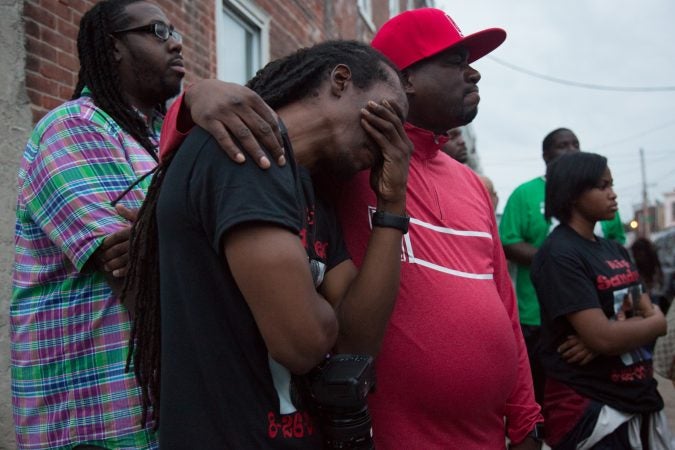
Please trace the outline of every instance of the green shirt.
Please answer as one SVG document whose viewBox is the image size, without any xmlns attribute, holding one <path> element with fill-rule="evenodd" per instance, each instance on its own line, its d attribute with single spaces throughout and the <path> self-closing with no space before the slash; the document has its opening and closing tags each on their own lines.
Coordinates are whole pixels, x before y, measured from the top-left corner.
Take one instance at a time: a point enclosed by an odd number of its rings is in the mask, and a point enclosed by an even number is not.
<svg viewBox="0 0 675 450">
<path fill-rule="evenodd" d="M 504 246 L 524 242 L 531 243 L 534 247 L 539 248 L 548 234 L 552 223 L 544 218 L 545 192 L 545 182 L 544 177 L 538 177 L 517 187 L 507 201 L 499 226 L 500 238 Z M 535 290 L 530 279 L 530 266 L 517 265 L 517 269 L 515 283 L 521 324 L 539 326 L 540 322 L 540 312 Z"/>
</svg>

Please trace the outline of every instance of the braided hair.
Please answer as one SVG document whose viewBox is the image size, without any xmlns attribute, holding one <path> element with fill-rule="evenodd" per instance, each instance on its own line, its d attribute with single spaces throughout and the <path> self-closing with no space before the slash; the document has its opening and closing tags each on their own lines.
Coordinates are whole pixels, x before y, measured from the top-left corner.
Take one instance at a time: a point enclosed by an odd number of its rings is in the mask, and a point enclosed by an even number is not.
<svg viewBox="0 0 675 450">
<path fill-rule="evenodd" d="M 141 387 L 143 411 L 142 420 L 145 425 L 150 407 L 155 428 L 159 427 L 161 351 L 159 256 L 158 227 L 156 216 L 157 203 L 164 178 L 175 152 L 160 162 L 137 220 L 134 225 L 130 241 L 129 264 L 122 295 L 122 301 L 132 300 L 135 304 L 133 325 L 131 335 L 128 368 L 133 358 L 134 371 Z M 400 77 L 398 70 L 386 57 L 366 44 L 353 41 L 330 41 L 299 50 L 284 58 L 271 62 L 262 69 L 246 85 L 256 92 L 274 109 L 316 94 L 317 89 L 330 75 L 330 70 L 338 64 L 347 64 L 351 68 L 353 85 L 361 89 L 367 88 L 377 81 L 392 82 L 391 76 L 384 66 L 389 66 Z"/>
<path fill-rule="evenodd" d="M 351 70 L 352 81 L 357 88 L 364 89 L 369 87 L 376 81 L 383 81 L 388 82 L 390 78 L 384 66 L 392 68 L 400 77 L 400 73 L 394 64 L 382 54 L 368 45 L 355 41 L 329 41 L 301 49 L 283 58 L 271 62 L 257 73 L 246 85 L 260 95 L 263 100 L 273 109 L 277 109 L 288 104 L 314 94 L 317 89 L 330 74 L 330 70 L 338 64 L 347 64 Z"/>
<path fill-rule="evenodd" d="M 76 99 L 80 97 L 85 86 L 90 89 L 94 103 L 105 112 L 154 157 L 156 149 L 149 136 L 149 131 L 147 125 L 125 98 L 122 91 L 118 63 L 114 58 L 114 46 L 112 34 L 117 30 L 128 27 L 130 19 L 125 10 L 127 6 L 143 0 L 103 0 L 90 9 L 81 19 L 77 40 L 77 46 L 80 63 L 80 67 L 77 84 L 71 99 Z M 157 105 L 158 110 L 163 111 L 164 105 Z"/>
</svg>

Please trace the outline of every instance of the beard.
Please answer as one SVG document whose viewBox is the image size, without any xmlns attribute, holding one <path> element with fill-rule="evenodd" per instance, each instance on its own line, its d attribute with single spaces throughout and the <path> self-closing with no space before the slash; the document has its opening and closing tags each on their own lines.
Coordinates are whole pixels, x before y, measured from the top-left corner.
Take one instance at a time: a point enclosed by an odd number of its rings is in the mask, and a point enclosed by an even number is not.
<svg viewBox="0 0 675 450">
<path fill-rule="evenodd" d="M 478 111 L 478 107 L 474 107 L 469 110 L 464 112 L 461 117 L 461 122 L 462 120 L 461 126 L 466 125 L 470 123 L 474 120 L 477 115 Z"/>
<path fill-rule="evenodd" d="M 138 86 L 146 86 L 143 97 L 149 102 L 159 104 L 163 104 L 168 100 L 176 96 L 181 92 L 182 84 L 182 78 L 177 77 L 171 77 L 167 75 L 159 76 L 156 72 L 151 70 L 146 67 L 141 67 L 135 66 L 133 70 L 134 79 Z"/>
<path fill-rule="evenodd" d="M 142 96 L 145 101 L 150 104 L 163 104 L 168 100 L 178 95 L 181 91 L 183 77 L 171 71 L 167 65 L 163 70 L 149 63 L 143 63 L 144 59 L 143 54 L 130 46 L 129 51 L 132 57 L 133 61 L 142 61 L 132 65 L 132 72 L 135 84 L 143 87 Z"/>
</svg>

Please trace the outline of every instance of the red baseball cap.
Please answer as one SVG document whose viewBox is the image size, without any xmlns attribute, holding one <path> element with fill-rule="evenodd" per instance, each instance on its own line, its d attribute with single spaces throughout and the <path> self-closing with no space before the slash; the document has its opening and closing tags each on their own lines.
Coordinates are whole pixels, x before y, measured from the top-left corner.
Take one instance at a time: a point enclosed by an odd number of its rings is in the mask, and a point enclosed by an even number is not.
<svg viewBox="0 0 675 450">
<path fill-rule="evenodd" d="M 491 52 L 504 42 L 507 33 L 502 29 L 498 28 L 486 29 L 464 37 L 462 32 L 450 16 L 440 9 L 432 8 L 421 8 L 404 12 L 392 18 L 385 23 L 374 37 L 371 45 L 393 61 L 399 69 L 403 69 L 421 60 L 425 59 L 451 47 L 462 44 L 469 52 L 468 62 L 471 63 Z"/>
</svg>

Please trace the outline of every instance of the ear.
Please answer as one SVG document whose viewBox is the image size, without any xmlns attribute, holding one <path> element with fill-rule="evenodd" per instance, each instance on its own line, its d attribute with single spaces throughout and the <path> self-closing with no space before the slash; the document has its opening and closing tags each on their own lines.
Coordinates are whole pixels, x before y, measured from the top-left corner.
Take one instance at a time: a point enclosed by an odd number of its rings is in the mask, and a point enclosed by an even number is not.
<svg viewBox="0 0 675 450">
<path fill-rule="evenodd" d="M 123 45 L 120 40 L 111 34 L 110 36 L 109 34 L 109 39 L 111 39 L 112 46 L 113 48 L 113 57 L 115 61 L 115 62 L 119 63 L 122 59 L 122 55 L 121 46 Z"/>
<path fill-rule="evenodd" d="M 407 70 L 403 70 L 402 72 L 403 84 L 404 90 L 406 94 L 414 94 L 415 90 L 413 82 L 414 75 L 409 71 Z"/>
<path fill-rule="evenodd" d="M 331 93 L 337 97 L 341 97 L 344 92 L 349 84 L 351 83 L 352 75 L 351 69 L 345 64 L 339 64 L 335 66 L 331 72 L 330 78 L 331 84 Z"/>
<path fill-rule="evenodd" d="M 542 152 L 542 157 L 544 161 L 546 166 L 548 166 L 551 161 L 552 163 L 552 159 L 550 153 L 551 152 L 545 151 Z"/>
</svg>

